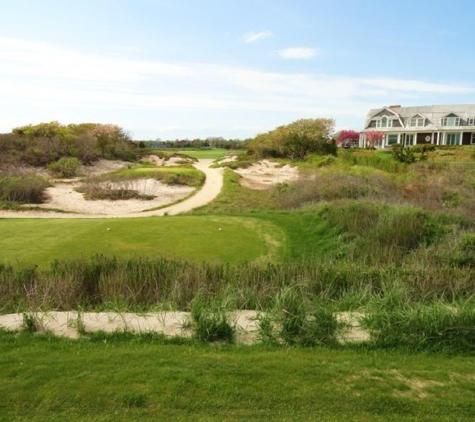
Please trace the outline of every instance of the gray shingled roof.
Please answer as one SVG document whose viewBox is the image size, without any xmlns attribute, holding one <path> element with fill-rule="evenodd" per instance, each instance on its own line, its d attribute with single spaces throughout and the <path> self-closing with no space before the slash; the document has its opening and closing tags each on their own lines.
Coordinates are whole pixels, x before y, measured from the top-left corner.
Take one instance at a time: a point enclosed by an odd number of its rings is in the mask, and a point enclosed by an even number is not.
<svg viewBox="0 0 475 422">
<path fill-rule="evenodd" d="M 384 107 L 376 109 L 371 109 L 368 114 L 366 119 L 364 129 L 368 127 L 370 121 L 375 115 L 388 108 L 392 111 L 398 114 L 403 122 L 418 114 L 428 119 L 429 123 L 424 128 L 424 130 L 441 129 L 441 119 L 451 113 L 455 114 L 464 120 L 471 118 L 475 118 L 475 104 L 458 104 L 456 105 L 437 105 L 425 106 L 403 107 L 394 108 Z"/>
</svg>

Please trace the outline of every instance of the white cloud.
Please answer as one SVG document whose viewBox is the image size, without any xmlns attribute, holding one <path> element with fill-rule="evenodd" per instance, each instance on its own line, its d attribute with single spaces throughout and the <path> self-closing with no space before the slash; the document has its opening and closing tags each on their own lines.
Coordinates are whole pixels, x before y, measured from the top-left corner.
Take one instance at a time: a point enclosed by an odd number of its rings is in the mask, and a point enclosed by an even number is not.
<svg viewBox="0 0 475 422">
<path fill-rule="evenodd" d="M 0 38 L 0 105 L 2 115 L 0 131 L 12 130 L 10 124 L 21 125 L 48 119 L 67 122 L 98 121 L 123 125 L 126 129 L 139 133 L 150 133 L 152 137 L 160 136 L 169 127 L 169 137 L 181 136 L 183 129 L 172 129 L 187 127 L 187 136 L 230 133 L 231 128 L 234 137 L 241 130 L 241 136 L 249 136 L 301 117 L 335 117 L 346 126 L 350 120 L 357 130 L 368 110 L 389 103 L 411 103 L 405 105 L 421 105 L 438 101 L 442 103 L 455 102 L 454 96 L 474 93 L 474 87 L 469 85 L 391 78 L 360 78 L 338 75 L 269 71 L 212 63 L 171 63 L 76 51 L 47 44 Z M 162 132 L 155 132 L 150 127 L 156 127 Z M 206 133 L 204 127 L 210 127 L 210 133 Z"/>
<path fill-rule="evenodd" d="M 393 90 L 406 91 L 434 93 L 461 94 L 472 92 L 472 88 L 467 86 L 458 86 L 425 82 L 414 80 L 404 80 L 381 78 L 367 79 L 364 82 L 372 86 Z"/>
<path fill-rule="evenodd" d="M 319 53 L 316 49 L 305 47 L 296 47 L 290 48 L 280 50 L 276 53 L 284 59 L 309 59 L 314 57 Z"/>
<path fill-rule="evenodd" d="M 253 43 L 270 37 L 274 34 L 270 31 L 266 30 L 267 31 L 252 31 L 245 34 L 243 38 L 246 43 Z"/>
</svg>

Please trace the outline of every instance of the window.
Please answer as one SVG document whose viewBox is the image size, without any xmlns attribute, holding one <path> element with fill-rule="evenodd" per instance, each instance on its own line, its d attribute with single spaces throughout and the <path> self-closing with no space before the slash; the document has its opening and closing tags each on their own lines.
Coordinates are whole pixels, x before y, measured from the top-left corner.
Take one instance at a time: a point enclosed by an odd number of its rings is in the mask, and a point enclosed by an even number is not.
<svg viewBox="0 0 475 422">
<path fill-rule="evenodd" d="M 376 121 L 376 127 L 379 128 L 391 128 L 392 126 L 392 120 L 390 120 L 387 116 L 383 116 L 381 119 Z"/>
<path fill-rule="evenodd" d="M 423 127 L 425 124 L 425 118 L 421 117 L 414 117 L 410 119 L 409 125 L 412 127 Z"/>
<path fill-rule="evenodd" d="M 468 125 L 475 125 L 475 118 L 469 118 L 468 121 Z"/>
<path fill-rule="evenodd" d="M 460 124 L 460 118 L 458 117 L 446 117 L 442 119 L 442 126 L 459 126 Z"/>
<path fill-rule="evenodd" d="M 448 145 L 459 145 L 460 143 L 460 133 L 446 133 L 445 144 Z"/>
<path fill-rule="evenodd" d="M 387 143 L 388 145 L 392 145 L 398 143 L 399 135 L 397 134 L 389 134 L 387 137 Z"/>
<path fill-rule="evenodd" d="M 406 146 L 410 146 L 414 145 L 414 134 L 406 134 L 405 140 L 405 144 Z"/>
<path fill-rule="evenodd" d="M 475 133 L 472 133 L 471 138 L 471 144 L 475 144 Z"/>
</svg>

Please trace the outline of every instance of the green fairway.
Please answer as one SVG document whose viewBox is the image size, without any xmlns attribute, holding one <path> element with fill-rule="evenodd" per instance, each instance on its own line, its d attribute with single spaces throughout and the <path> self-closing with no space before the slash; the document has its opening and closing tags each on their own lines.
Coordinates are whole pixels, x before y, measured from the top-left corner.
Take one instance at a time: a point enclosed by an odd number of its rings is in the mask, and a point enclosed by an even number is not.
<svg viewBox="0 0 475 422">
<path fill-rule="evenodd" d="M 0 239 L 1 261 L 6 262 L 20 261 L 34 263 L 44 266 L 56 259 L 71 258 L 82 256 L 87 257 L 93 254 L 114 255 L 120 257 L 142 256 L 153 257 L 161 257 L 211 262 L 232 263 L 253 261 L 264 262 L 280 260 L 285 244 L 285 235 L 279 227 L 271 223 L 247 217 L 203 216 L 186 216 L 180 217 L 125 219 L 22 219 L 16 220 L 0 219 Z"/>
<path fill-rule="evenodd" d="M 23 334 L 0 333 L 0 421 L 264 421 L 472 421 L 475 413 L 475 362 L 471 356 L 444 356 L 385 351 L 306 349 L 262 346 L 244 347 L 191 344 L 172 345 L 145 337 L 141 339 L 118 335 L 119 339 L 98 336 L 95 340 L 69 340 Z"/>
<path fill-rule="evenodd" d="M 213 148 L 209 149 L 198 149 L 194 150 L 190 149 L 179 150 L 176 152 L 198 159 L 216 159 L 221 158 L 229 154 L 234 155 L 236 154 L 236 152 L 218 148 Z"/>
</svg>

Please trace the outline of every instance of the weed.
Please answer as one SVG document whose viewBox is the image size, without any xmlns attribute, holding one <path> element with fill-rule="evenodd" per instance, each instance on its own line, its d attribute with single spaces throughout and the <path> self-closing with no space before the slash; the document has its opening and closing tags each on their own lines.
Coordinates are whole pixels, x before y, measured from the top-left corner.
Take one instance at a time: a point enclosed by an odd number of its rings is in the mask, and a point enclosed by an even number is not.
<svg viewBox="0 0 475 422">
<path fill-rule="evenodd" d="M 24 312 L 23 315 L 23 329 L 25 332 L 32 333 L 37 332 L 40 328 L 40 324 L 38 318 L 34 313 Z"/>
<path fill-rule="evenodd" d="M 229 318 L 224 307 L 216 303 L 204 302 L 199 295 L 193 302 L 191 313 L 193 324 L 194 334 L 199 340 L 209 342 L 221 341 L 230 342 L 234 341 L 235 331 L 235 324 L 230 323 Z"/>
</svg>

